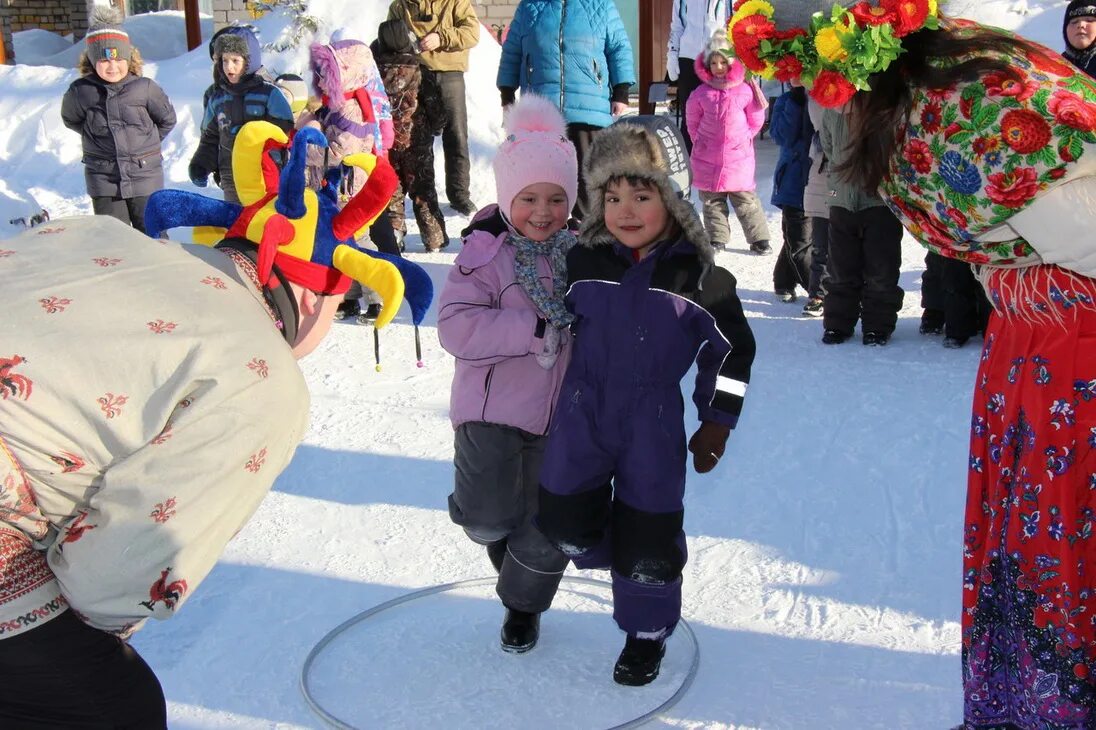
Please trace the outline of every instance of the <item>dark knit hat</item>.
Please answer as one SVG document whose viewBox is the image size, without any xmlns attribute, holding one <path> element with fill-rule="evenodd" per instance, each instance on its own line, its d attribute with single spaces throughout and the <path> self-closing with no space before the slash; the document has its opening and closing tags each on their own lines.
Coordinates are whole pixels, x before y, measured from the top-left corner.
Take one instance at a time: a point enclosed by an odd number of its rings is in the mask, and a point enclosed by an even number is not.
<svg viewBox="0 0 1096 730">
<path fill-rule="evenodd" d="M 87 58 L 93 65 L 99 61 L 116 59 L 130 61 L 132 53 L 132 47 L 128 33 L 123 28 L 119 14 L 111 8 L 104 6 L 97 6 L 92 18 L 90 27 L 85 37 Z"/>
</svg>

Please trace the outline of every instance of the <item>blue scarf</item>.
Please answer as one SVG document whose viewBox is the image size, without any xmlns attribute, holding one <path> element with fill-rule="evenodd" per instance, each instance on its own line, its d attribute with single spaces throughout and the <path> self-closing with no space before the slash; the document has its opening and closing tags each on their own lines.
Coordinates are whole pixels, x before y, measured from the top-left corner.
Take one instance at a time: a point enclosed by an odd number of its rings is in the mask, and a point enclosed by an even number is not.
<svg viewBox="0 0 1096 730">
<path fill-rule="evenodd" d="M 567 229 L 561 229 L 545 242 L 537 242 L 513 232 L 508 233 L 507 242 L 515 247 L 515 277 L 520 285 L 548 322 L 558 328 L 564 328 L 574 320 L 574 316 L 566 309 L 564 298 L 566 293 L 567 275 L 566 257 L 568 252 L 577 242 L 575 235 Z M 542 284 L 537 272 L 537 256 L 545 256 L 552 271 L 552 292 L 548 292 Z"/>
</svg>

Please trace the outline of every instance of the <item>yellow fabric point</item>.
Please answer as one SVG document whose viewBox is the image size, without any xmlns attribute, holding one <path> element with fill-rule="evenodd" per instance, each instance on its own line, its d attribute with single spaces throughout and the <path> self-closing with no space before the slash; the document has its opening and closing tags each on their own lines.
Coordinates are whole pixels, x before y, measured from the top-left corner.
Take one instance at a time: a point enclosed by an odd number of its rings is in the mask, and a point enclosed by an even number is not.
<svg viewBox="0 0 1096 730">
<path fill-rule="evenodd" d="M 212 247 L 224 239 L 228 229 L 218 227 L 206 226 L 197 226 L 193 228 L 192 234 L 194 242 L 198 244 Z"/>
<path fill-rule="evenodd" d="M 288 137 L 279 127 L 267 121 L 254 121 L 241 127 L 233 148 L 232 163 L 234 182 L 241 204 L 246 206 L 257 202 L 268 194 L 262 172 L 262 161 L 267 141 L 272 140 L 281 144 L 288 143 Z"/>
<path fill-rule="evenodd" d="M 405 289 L 405 283 L 397 268 L 391 263 L 382 259 L 375 258 L 344 244 L 336 247 L 332 259 L 335 268 L 376 292 L 382 301 L 382 310 L 374 325 L 378 329 L 383 328 L 394 318 L 402 302 Z"/>
</svg>

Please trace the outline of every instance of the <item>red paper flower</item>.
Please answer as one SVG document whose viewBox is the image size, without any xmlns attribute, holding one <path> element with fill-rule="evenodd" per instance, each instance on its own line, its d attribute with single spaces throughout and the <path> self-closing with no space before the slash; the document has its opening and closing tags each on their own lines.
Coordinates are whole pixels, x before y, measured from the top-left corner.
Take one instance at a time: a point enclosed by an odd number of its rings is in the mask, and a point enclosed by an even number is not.
<svg viewBox="0 0 1096 730">
<path fill-rule="evenodd" d="M 1019 168 L 1009 172 L 994 173 L 987 177 L 988 182 L 985 191 L 990 200 L 1005 207 L 1016 209 L 1021 207 L 1035 196 L 1039 189 L 1037 171 L 1033 168 Z"/>
<path fill-rule="evenodd" d="M 922 140 L 918 139 L 914 139 L 907 144 L 903 151 L 903 156 L 913 167 L 919 174 L 926 174 L 930 172 L 934 159 L 929 145 Z"/>
<path fill-rule="evenodd" d="M 748 16 L 736 23 L 732 31 L 736 52 L 743 46 L 755 49 L 759 46 L 762 40 L 771 39 L 776 31 L 774 23 L 764 16 L 759 14 Z"/>
<path fill-rule="evenodd" d="M 841 107 L 851 99 L 856 92 L 856 88 L 838 72 L 830 70 L 824 70 L 817 75 L 809 94 L 823 107 L 832 108 Z"/>
<path fill-rule="evenodd" d="M 782 57 L 774 64 L 775 70 L 775 78 L 779 81 L 784 82 L 788 82 L 799 78 L 802 73 L 803 69 L 802 63 L 792 54 L 787 54 Z"/>
<path fill-rule="evenodd" d="M 1039 83 L 1029 78 L 1017 79 L 1003 72 L 997 71 L 988 73 L 983 80 L 987 94 L 993 96 L 1013 96 L 1019 101 L 1024 101 L 1031 97 L 1039 88 Z"/>
<path fill-rule="evenodd" d="M 881 0 L 881 5 L 895 15 L 897 22 L 893 23 L 895 37 L 902 37 L 920 29 L 928 17 L 929 8 L 927 0 Z"/>
<path fill-rule="evenodd" d="M 1096 108 L 1075 93 L 1060 89 L 1054 92 L 1048 102 L 1048 108 L 1058 123 L 1086 132 L 1096 130 Z"/>
<path fill-rule="evenodd" d="M 807 37 L 807 31 L 801 28 L 796 28 L 784 31 L 775 31 L 772 38 L 775 41 L 787 41 L 792 40 L 797 37 Z"/>
<path fill-rule="evenodd" d="M 1049 125 L 1041 115 L 1031 110 L 1023 109 L 1008 111 L 1001 120 L 1001 139 L 1013 149 L 1023 154 L 1030 154 L 1043 148 L 1051 140 L 1051 129 Z"/>
<path fill-rule="evenodd" d="M 897 16 L 894 10 L 883 7 L 874 6 L 865 0 L 856 4 L 850 9 L 857 23 L 863 26 L 872 26 L 883 25 L 889 23 L 893 23 L 897 20 Z"/>
</svg>

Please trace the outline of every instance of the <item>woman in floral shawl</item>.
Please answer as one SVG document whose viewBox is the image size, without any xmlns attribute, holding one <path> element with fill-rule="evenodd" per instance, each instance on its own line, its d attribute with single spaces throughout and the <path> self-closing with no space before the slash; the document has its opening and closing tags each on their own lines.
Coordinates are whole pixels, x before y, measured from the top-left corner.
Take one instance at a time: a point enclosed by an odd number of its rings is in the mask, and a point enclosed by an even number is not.
<svg viewBox="0 0 1096 730">
<path fill-rule="evenodd" d="M 906 38 L 904 54 L 853 101 L 853 120 L 860 129 L 897 129 L 892 138 L 860 136 L 848 174 L 879 188 L 905 226 L 925 245 L 943 255 L 976 264 L 994 306 L 975 389 L 964 540 L 963 653 L 966 727 L 1082 730 L 1096 726 L 1096 538 L 1091 534 L 1096 513 L 1096 246 L 1090 232 L 1096 213 L 1084 202 L 1096 187 L 1096 90 L 1087 77 L 1055 58 L 1054 52 L 970 24 L 946 23 L 938 30 L 924 30 Z"/>
<path fill-rule="evenodd" d="M 962 641 L 965 729 L 1078 730 L 1096 728 L 1096 374 L 1096 214 L 1090 203 L 1096 193 L 1096 85 L 1053 51 L 987 27 L 939 16 L 935 0 L 882 0 L 878 6 L 865 2 L 815 18 L 796 35 L 757 0 L 739 7 L 741 49 L 765 72 L 795 71 L 822 105 L 851 104 L 852 156 L 838 173 L 880 192 L 909 231 L 932 251 L 973 264 L 994 305 L 975 386 L 965 525 Z M 816 3 L 780 0 L 778 13 Z"/>
</svg>

